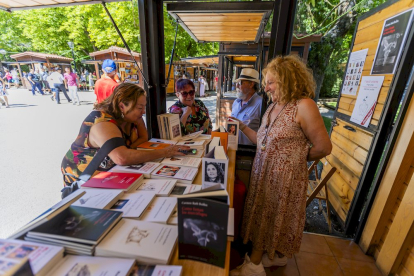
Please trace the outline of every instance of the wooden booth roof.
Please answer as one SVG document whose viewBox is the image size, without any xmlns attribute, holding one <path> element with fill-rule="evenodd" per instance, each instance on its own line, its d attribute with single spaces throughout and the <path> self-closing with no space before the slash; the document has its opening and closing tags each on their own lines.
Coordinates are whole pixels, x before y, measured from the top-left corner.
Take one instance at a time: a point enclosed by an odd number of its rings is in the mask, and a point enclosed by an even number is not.
<svg viewBox="0 0 414 276">
<path fill-rule="evenodd" d="M 115 2 L 128 1 L 126 0 L 99 0 L 101 1 L 93 0 L 0 0 L 0 10 L 5 10 L 10 12 L 18 10 L 34 9 L 39 8 L 43 8 L 60 7 L 76 5 L 93 4 L 100 4 L 103 2 L 109 3 L 110 2 Z"/>
<path fill-rule="evenodd" d="M 202 64 L 208 66 L 215 64 L 218 64 L 219 60 L 218 56 L 216 55 L 212 56 L 196 57 L 182 58 L 181 60 L 193 65 L 198 64 Z"/>
<path fill-rule="evenodd" d="M 167 3 L 167 10 L 172 17 L 176 19 L 179 23 L 190 35 L 196 42 L 258 42 L 272 11 L 274 2 L 187 2 L 185 3 Z"/>
<path fill-rule="evenodd" d="M 96 58 L 94 59 L 100 59 L 99 56 L 103 56 L 102 59 L 106 59 L 106 57 L 107 55 L 114 56 L 114 59 L 118 59 L 120 58 L 126 60 L 130 59 L 130 55 L 127 49 L 120 47 L 116 46 L 112 46 L 107 49 L 90 53 L 89 56 L 94 57 Z M 141 56 L 141 54 L 137 52 L 133 52 L 132 50 L 132 56 L 140 58 Z"/>
<path fill-rule="evenodd" d="M 18 61 L 25 61 L 42 62 L 46 62 L 48 61 L 54 63 L 58 62 L 68 64 L 74 59 L 66 57 L 53 54 L 40 53 L 34 52 L 22 52 L 24 53 L 13 54 L 15 55 L 10 55 L 10 57 Z"/>
</svg>

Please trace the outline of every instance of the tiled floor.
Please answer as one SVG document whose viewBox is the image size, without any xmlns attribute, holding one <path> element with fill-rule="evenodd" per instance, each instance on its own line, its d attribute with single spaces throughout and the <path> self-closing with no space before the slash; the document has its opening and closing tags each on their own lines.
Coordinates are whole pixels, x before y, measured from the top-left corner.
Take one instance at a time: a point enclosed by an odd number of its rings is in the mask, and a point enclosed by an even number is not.
<svg viewBox="0 0 414 276">
<path fill-rule="evenodd" d="M 292 276 L 300 275 L 305 276 L 331 276 L 335 275 L 360 276 L 382 275 L 376 266 L 373 258 L 364 254 L 359 247 L 353 241 L 332 237 L 305 233 L 302 242 L 300 252 L 291 259 L 290 258 L 286 267 L 277 267 L 267 268 L 265 273 L 269 276 L 277 276 L 281 275 Z"/>
</svg>

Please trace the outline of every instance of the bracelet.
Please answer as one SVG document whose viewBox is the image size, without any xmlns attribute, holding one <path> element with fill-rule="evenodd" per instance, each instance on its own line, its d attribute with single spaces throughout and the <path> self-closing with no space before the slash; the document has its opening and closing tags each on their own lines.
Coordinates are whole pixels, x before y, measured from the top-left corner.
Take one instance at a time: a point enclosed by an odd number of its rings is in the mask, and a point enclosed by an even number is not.
<svg viewBox="0 0 414 276">
<path fill-rule="evenodd" d="M 239 127 L 242 132 L 244 131 L 244 129 L 248 126 L 244 124 L 242 125 L 239 126 Z"/>
</svg>

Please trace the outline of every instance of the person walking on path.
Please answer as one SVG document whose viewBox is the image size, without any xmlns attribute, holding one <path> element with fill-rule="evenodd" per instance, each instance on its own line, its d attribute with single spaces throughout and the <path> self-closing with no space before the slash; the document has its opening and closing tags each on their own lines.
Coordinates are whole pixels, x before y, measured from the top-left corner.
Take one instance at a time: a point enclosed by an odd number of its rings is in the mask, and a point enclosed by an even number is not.
<svg viewBox="0 0 414 276">
<path fill-rule="evenodd" d="M 0 80 L 0 95 L 3 99 L 6 105 L 6 109 L 7 108 L 11 107 L 9 105 L 7 96 L 8 94 L 6 90 L 5 82 L 1 77 Z M 0 104 L 0 109 L 1 107 L 1 102 Z"/>
<path fill-rule="evenodd" d="M 100 103 L 111 95 L 116 87 L 120 84 L 115 81 L 116 71 L 116 65 L 114 61 L 110 59 L 106 59 L 103 63 L 102 65 L 102 69 L 104 74 L 101 79 L 97 80 L 96 84 L 95 85 L 95 92 L 97 99 L 97 103 L 99 104 Z"/>
<path fill-rule="evenodd" d="M 7 88 L 11 89 L 10 88 L 10 84 L 12 79 L 12 76 L 8 69 L 4 69 L 5 73 L 5 74 L 3 78 L 3 80 L 7 81 Z"/>
<path fill-rule="evenodd" d="M 60 104 L 60 92 L 61 90 L 64 94 L 69 103 L 73 102 L 72 101 L 67 94 L 65 85 L 64 84 L 64 78 L 62 74 L 61 73 L 61 68 L 57 67 L 56 66 L 56 71 L 51 74 L 54 84 L 54 88 L 56 88 L 57 89 L 56 94 L 56 100 L 57 104 Z"/>
<path fill-rule="evenodd" d="M 65 86 L 69 91 L 74 102 L 73 101 L 73 105 L 75 105 L 77 101 L 77 105 L 80 106 L 80 102 L 77 89 L 80 87 L 79 80 L 77 74 L 73 73 L 70 68 L 66 67 L 65 70 L 64 78 Z"/>
<path fill-rule="evenodd" d="M 42 89 L 42 85 L 41 84 L 39 75 L 34 72 L 34 69 L 30 69 L 30 72 L 27 77 L 28 80 L 32 86 L 32 92 L 33 96 L 35 96 L 35 92 L 36 88 L 40 91 L 40 94 L 44 95 L 44 93 Z"/>
<path fill-rule="evenodd" d="M 54 82 L 52 74 L 54 73 L 52 72 L 48 75 L 47 80 L 48 84 L 51 89 L 52 97 L 51 95 L 51 100 L 54 101 L 56 97 L 56 91 L 58 91 L 54 86 Z M 52 70 L 54 70 L 53 68 Z"/>
</svg>

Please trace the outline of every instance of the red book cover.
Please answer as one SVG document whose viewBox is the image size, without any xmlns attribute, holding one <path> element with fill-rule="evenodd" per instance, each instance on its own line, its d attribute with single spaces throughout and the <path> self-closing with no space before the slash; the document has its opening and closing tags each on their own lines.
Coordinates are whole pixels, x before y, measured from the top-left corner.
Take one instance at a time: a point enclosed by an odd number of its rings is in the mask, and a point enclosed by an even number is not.
<svg viewBox="0 0 414 276">
<path fill-rule="evenodd" d="M 93 188 L 117 189 L 128 190 L 130 186 L 134 184 L 138 180 L 143 178 L 143 174 L 129 173 L 107 172 L 101 172 L 82 185 L 82 187 Z"/>
</svg>

